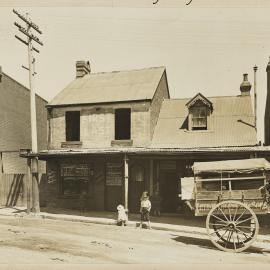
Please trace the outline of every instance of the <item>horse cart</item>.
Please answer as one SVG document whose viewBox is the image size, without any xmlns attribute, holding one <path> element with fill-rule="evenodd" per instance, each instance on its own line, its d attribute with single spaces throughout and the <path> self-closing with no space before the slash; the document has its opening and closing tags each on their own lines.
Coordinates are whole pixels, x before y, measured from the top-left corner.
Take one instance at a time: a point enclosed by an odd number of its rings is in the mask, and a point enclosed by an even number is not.
<svg viewBox="0 0 270 270">
<path fill-rule="evenodd" d="M 259 226 L 257 215 L 263 215 L 268 213 L 269 185 L 270 167 L 270 163 L 261 157 L 254 159 L 217 161 L 215 162 L 195 162 L 193 166 L 194 178 L 193 200 L 196 216 L 207 216 L 206 221 L 207 232 L 212 243 L 219 249 L 225 251 L 241 252 L 247 249 L 255 240 L 258 234 Z"/>
</svg>

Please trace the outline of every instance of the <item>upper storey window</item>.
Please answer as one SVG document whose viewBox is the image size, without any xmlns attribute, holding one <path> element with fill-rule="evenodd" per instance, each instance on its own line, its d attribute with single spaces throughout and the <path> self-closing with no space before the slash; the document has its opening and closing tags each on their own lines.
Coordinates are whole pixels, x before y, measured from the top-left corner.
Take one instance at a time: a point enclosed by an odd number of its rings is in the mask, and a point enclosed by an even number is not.
<svg viewBox="0 0 270 270">
<path fill-rule="evenodd" d="M 66 124 L 66 140 L 67 142 L 72 141 L 80 141 L 80 111 L 67 111 L 65 116 Z"/>
<path fill-rule="evenodd" d="M 189 112 L 188 119 L 188 129 L 196 131 L 197 130 L 207 130 L 209 127 L 209 122 L 208 124 L 210 114 L 212 111 L 212 103 L 206 98 L 201 94 L 199 93 L 186 104 L 188 108 Z"/>
<path fill-rule="evenodd" d="M 128 108 L 123 108 L 119 109 L 116 109 L 115 112 L 115 140 L 130 140 L 131 136 L 131 110 Z"/>
</svg>

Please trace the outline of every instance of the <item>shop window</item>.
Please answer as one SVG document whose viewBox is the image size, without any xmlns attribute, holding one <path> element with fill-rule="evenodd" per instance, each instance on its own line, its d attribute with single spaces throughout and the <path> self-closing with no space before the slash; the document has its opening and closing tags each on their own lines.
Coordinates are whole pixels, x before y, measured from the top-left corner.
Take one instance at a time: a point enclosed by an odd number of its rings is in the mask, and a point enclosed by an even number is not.
<svg viewBox="0 0 270 270">
<path fill-rule="evenodd" d="M 132 110 L 124 108 L 126 109 L 116 109 L 115 112 L 115 140 L 130 140 L 131 136 L 131 111 Z"/>
<path fill-rule="evenodd" d="M 86 164 L 62 164 L 61 167 L 61 194 L 65 196 L 78 196 L 84 193 L 88 194 L 89 179 L 90 175 L 89 170 L 89 166 Z"/>
<path fill-rule="evenodd" d="M 66 141 L 80 141 L 80 111 L 67 111 L 65 116 L 66 124 Z"/>
</svg>

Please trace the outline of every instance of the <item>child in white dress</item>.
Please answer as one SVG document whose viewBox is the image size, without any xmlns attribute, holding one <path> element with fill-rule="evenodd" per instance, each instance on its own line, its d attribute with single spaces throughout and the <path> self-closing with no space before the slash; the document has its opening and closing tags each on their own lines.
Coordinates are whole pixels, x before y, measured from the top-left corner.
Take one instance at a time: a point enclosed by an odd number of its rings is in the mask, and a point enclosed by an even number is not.
<svg viewBox="0 0 270 270">
<path fill-rule="evenodd" d="M 127 224 L 128 218 L 127 214 L 128 210 L 123 207 L 125 206 L 121 205 L 118 205 L 117 208 L 118 214 L 117 221 L 117 225 L 122 226 L 126 226 Z"/>
</svg>

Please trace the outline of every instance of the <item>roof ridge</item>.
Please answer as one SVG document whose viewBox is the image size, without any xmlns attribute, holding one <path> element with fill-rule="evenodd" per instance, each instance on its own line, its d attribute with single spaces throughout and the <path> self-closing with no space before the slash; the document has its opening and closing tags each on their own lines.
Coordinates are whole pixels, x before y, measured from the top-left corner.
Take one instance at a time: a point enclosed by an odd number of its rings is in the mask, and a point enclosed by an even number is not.
<svg viewBox="0 0 270 270">
<path fill-rule="evenodd" d="M 236 96 L 230 95 L 232 96 L 204 96 L 207 98 L 226 98 L 241 97 L 241 98 L 244 96 L 238 95 L 234 95 Z M 191 99 L 195 97 L 187 97 L 185 98 L 173 98 L 165 99 L 163 100 L 170 101 L 185 100 Z M 245 96 L 243 97 L 247 97 L 249 96 Z"/>
<path fill-rule="evenodd" d="M 89 76 L 93 75 L 106 74 L 117 73 L 124 72 L 128 72 L 141 71 L 145 70 L 158 69 L 162 69 L 160 68 L 166 69 L 166 67 L 164 66 L 155 66 L 155 67 L 139 68 L 135 69 L 121 70 L 108 71 L 104 72 L 97 72 L 88 74 Z M 87 75 L 82 78 L 86 78 L 88 77 Z"/>
</svg>

